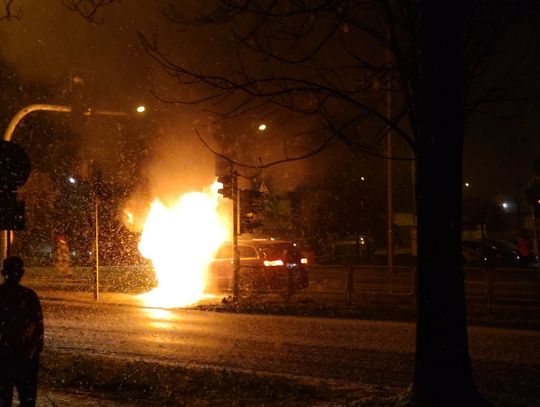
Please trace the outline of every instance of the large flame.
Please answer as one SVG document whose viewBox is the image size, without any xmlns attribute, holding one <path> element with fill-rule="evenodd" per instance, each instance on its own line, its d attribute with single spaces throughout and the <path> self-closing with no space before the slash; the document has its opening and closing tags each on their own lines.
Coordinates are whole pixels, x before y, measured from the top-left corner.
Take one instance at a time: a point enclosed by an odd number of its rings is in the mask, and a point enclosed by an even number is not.
<svg viewBox="0 0 540 407">
<path fill-rule="evenodd" d="M 151 260 L 156 273 L 159 286 L 142 296 L 146 305 L 158 307 L 178 307 L 192 304 L 206 297 L 204 292 L 208 268 L 221 243 L 227 238 L 227 229 L 225 220 L 219 215 L 217 189 L 220 184 L 216 182 L 208 192 L 193 192 L 182 195 L 172 204 L 167 205 L 156 198 L 152 204 L 142 232 L 139 248 L 142 255 Z"/>
</svg>

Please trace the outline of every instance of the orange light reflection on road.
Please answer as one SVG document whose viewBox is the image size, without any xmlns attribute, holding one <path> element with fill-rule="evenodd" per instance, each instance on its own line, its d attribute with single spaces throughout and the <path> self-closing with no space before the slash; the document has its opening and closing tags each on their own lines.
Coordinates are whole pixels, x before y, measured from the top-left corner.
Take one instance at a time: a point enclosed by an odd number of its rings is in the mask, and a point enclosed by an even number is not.
<svg viewBox="0 0 540 407">
<path fill-rule="evenodd" d="M 171 329 L 174 325 L 169 321 L 175 321 L 179 317 L 172 312 L 168 310 L 159 308 L 144 308 L 143 310 L 146 315 L 151 319 L 150 326 L 161 329 Z"/>
</svg>

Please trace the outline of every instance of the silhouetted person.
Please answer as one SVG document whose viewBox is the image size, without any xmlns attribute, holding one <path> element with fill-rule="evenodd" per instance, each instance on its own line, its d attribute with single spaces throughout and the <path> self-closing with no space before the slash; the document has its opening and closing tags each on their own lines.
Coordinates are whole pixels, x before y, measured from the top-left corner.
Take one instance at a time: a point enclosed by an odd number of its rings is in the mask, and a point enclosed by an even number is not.
<svg viewBox="0 0 540 407">
<path fill-rule="evenodd" d="M 24 274 L 24 264 L 21 258 L 12 255 L 4 260 L 1 272 L 5 281 L 0 287 L 0 407 L 12 406 L 13 391 L 15 387 L 19 396 L 20 406 L 35 406 L 37 393 L 37 377 L 39 365 L 39 356 L 43 346 L 44 331 L 41 305 L 38 297 L 34 291 L 21 285 L 20 282 Z"/>
</svg>

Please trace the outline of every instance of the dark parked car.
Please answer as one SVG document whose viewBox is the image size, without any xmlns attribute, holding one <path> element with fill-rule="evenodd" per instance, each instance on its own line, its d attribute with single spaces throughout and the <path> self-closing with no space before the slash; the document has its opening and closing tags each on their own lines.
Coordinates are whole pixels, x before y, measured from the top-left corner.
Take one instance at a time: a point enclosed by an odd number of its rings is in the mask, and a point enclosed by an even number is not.
<svg viewBox="0 0 540 407">
<path fill-rule="evenodd" d="M 464 267 L 484 267 L 487 263 L 487 258 L 483 255 L 482 251 L 477 248 L 476 245 L 469 244 L 462 242 L 462 258 Z"/>
<path fill-rule="evenodd" d="M 474 264 L 472 263 L 464 264 L 474 266 L 485 265 L 491 267 L 519 267 L 521 264 L 517 248 L 514 248 L 508 244 L 504 244 L 500 241 L 480 240 L 465 240 L 461 242 L 465 250 L 472 250 L 477 253 L 483 264 Z"/>
<path fill-rule="evenodd" d="M 505 253 L 507 253 L 506 256 L 510 258 L 517 257 L 517 265 L 523 267 L 527 267 L 538 268 L 538 259 L 531 250 L 528 256 L 520 255 L 520 251 L 517 245 L 507 241 L 501 240 L 491 240 L 488 241 Z"/>
<path fill-rule="evenodd" d="M 238 246 L 240 261 L 240 282 L 241 288 L 259 290 L 283 290 L 287 288 L 288 271 L 292 271 L 292 282 L 295 290 L 303 289 L 309 285 L 307 270 L 307 259 L 296 247 L 291 241 L 268 239 L 238 240 Z M 233 246 L 231 242 L 227 242 L 220 247 L 209 270 L 210 278 L 209 291 L 223 291 L 231 288 L 233 276 Z"/>
</svg>

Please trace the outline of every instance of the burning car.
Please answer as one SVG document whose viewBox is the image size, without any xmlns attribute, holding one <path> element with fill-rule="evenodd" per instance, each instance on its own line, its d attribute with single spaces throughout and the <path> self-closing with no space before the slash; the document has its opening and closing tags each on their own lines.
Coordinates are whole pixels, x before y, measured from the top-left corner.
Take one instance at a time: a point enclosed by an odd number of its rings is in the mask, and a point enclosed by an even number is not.
<svg viewBox="0 0 540 407">
<path fill-rule="evenodd" d="M 287 288 L 288 271 L 292 272 L 292 283 L 295 290 L 306 288 L 309 284 L 307 270 L 307 260 L 291 241 L 266 239 L 238 240 L 238 247 L 240 262 L 239 277 L 240 289 L 246 289 L 268 291 L 281 291 Z M 209 269 L 208 282 L 208 291 L 212 292 L 229 290 L 232 286 L 234 267 L 233 242 L 225 242 L 219 249 Z"/>
</svg>

